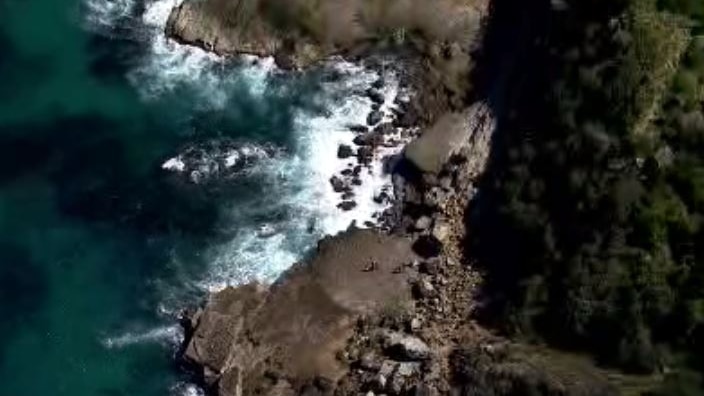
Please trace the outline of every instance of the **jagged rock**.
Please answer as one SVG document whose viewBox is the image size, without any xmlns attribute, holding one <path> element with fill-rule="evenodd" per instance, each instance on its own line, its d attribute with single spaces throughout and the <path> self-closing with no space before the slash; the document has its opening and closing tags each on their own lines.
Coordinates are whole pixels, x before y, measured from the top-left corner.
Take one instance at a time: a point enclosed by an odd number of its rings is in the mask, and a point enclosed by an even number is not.
<svg viewBox="0 0 704 396">
<path fill-rule="evenodd" d="M 369 88 L 366 92 L 367 95 L 373 103 L 382 104 L 384 103 L 385 99 L 383 93 L 381 92 L 377 89 L 373 88 Z"/>
<path fill-rule="evenodd" d="M 354 156 L 354 152 L 352 148 L 351 147 L 347 145 L 341 144 L 338 148 L 337 156 L 341 159 L 348 158 Z"/>
<path fill-rule="evenodd" d="M 375 354 L 371 352 L 367 352 L 362 355 L 359 361 L 359 365 L 362 369 L 370 371 L 375 371 L 380 369 L 381 365 L 377 358 Z"/>
<path fill-rule="evenodd" d="M 396 111 L 397 117 L 393 121 L 394 127 L 402 128 L 404 129 L 413 127 L 419 125 L 419 118 L 418 114 L 416 110 L 412 108 L 406 108 L 402 111 Z"/>
<path fill-rule="evenodd" d="M 332 186 L 334 191 L 338 193 L 341 193 L 347 190 L 347 185 L 342 179 L 337 176 L 333 176 L 330 178 L 330 182 Z"/>
<path fill-rule="evenodd" d="M 428 229 L 431 227 L 433 220 L 428 216 L 421 216 L 421 217 L 417 219 L 414 225 L 415 229 L 419 231 L 423 231 Z"/>
<path fill-rule="evenodd" d="M 370 127 L 371 126 L 375 125 L 379 123 L 383 120 L 384 113 L 378 110 L 377 110 L 370 112 L 367 118 L 367 123 Z"/>
<path fill-rule="evenodd" d="M 439 269 L 439 259 L 431 259 L 421 262 L 420 265 L 419 270 L 423 273 L 430 275 L 435 275 L 438 273 Z"/>
<path fill-rule="evenodd" d="M 405 151 L 405 157 L 422 172 L 437 175 L 450 160 L 460 157 L 469 162 L 467 168 L 471 174 L 479 174 L 484 170 L 488 158 L 491 140 L 496 124 L 492 111 L 486 103 L 477 102 L 461 113 L 449 113 L 442 116 L 416 140 L 409 144 Z"/>
<path fill-rule="evenodd" d="M 447 194 L 442 188 L 434 187 L 429 190 L 423 195 L 423 203 L 430 207 L 437 207 L 442 208 L 447 200 Z"/>
<path fill-rule="evenodd" d="M 349 211 L 353 209 L 357 206 L 357 203 L 354 201 L 343 201 L 337 205 L 338 208 L 343 210 L 344 211 Z"/>
<path fill-rule="evenodd" d="M 368 133 L 356 136 L 353 140 L 353 143 L 359 146 L 375 146 L 379 145 L 384 142 L 382 136 L 375 132 Z"/>
<path fill-rule="evenodd" d="M 398 364 L 398 365 L 394 374 L 403 377 L 410 377 L 415 375 L 419 373 L 422 365 L 418 362 L 402 362 Z"/>
<path fill-rule="evenodd" d="M 470 126 L 469 114 L 465 113 L 448 113 L 442 117 L 419 137 L 407 146 L 405 153 L 407 159 L 423 172 L 435 174 L 439 173 L 452 156 L 460 151 L 467 143 L 469 139 L 471 131 Z"/>
<path fill-rule="evenodd" d="M 373 199 L 375 203 L 380 204 L 387 202 L 390 200 L 390 197 L 387 192 L 383 191 L 376 195 L 375 195 Z"/>
<path fill-rule="evenodd" d="M 373 149 L 371 147 L 367 146 L 363 146 L 358 149 L 357 155 L 358 161 L 362 164 L 363 164 L 367 165 L 371 163 L 374 155 Z M 359 175 L 359 172 L 355 173 Z"/>
<path fill-rule="evenodd" d="M 378 125 L 374 130 L 374 132 L 380 135 L 387 135 L 392 134 L 395 132 L 395 128 L 392 123 L 388 122 L 386 122 Z"/>
<path fill-rule="evenodd" d="M 358 133 L 366 133 L 370 130 L 369 129 L 366 125 L 357 124 L 355 125 L 350 125 L 349 128 L 352 131 Z"/>
<path fill-rule="evenodd" d="M 452 232 L 451 226 L 444 220 L 438 218 L 433 226 L 431 234 L 436 239 L 442 243 L 446 243 L 448 239 Z"/>
<path fill-rule="evenodd" d="M 386 353 L 395 360 L 402 361 L 416 361 L 429 359 L 431 356 L 431 351 L 428 345 L 419 338 L 394 331 L 384 331 L 382 334 L 384 348 Z"/>
<path fill-rule="evenodd" d="M 436 388 L 431 385 L 422 383 L 416 386 L 416 387 L 413 394 L 415 396 L 438 396 L 439 394 Z"/>
<path fill-rule="evenodd" d="M 389 383 L 387 387 L 388 391 L 391 395 L 399 395 L 403 392 L 405 385 L 405 378 L 401 376 L 397 375 L 394 375 Z"/>
<path fill-rule="evenodd" d="M 372 83 L 371 87 L 377 90 L 381 90 L 384 87 L 385 83 L 385 81 L 383 77 L 380 77 Z"/>
<path fill-rule="evenodd" d="M 435 295 L 436 291 L 434 287 L 430 281 L 427 277 L 423 277 L 417 281 L 413 284 L 412 291 L 414 296 L 419 299 L 425 298 L 429 298 Z"/>
<path fill-rule="evenodd" d="M 419 317 L 416 317 L 412 318 L 409 324 L 409 326 L 411 331 L 418 331 L 422 326 L 422 322 L 420 318 Z"/>
</svg>

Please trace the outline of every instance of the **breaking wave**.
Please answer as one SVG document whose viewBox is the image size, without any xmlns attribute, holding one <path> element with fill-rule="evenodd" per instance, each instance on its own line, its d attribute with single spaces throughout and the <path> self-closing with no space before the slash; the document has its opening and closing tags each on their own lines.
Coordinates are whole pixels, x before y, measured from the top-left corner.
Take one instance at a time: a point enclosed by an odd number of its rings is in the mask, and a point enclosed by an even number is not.
<svg viewBox="0 0 704 396">
<path fill-rule="evenodd" d="M 102 342 L 105 347 L 111 349 L 117 348 L 118 349 L 138 344 L 151 343 L 158 343 L 174 347 L 178 346 L 183 338 L 183 334 L 181 328 L 175 325 L 150 329 L 143 332 L 128 332 L 118 336 L 105 338 Z"/>
</svg>

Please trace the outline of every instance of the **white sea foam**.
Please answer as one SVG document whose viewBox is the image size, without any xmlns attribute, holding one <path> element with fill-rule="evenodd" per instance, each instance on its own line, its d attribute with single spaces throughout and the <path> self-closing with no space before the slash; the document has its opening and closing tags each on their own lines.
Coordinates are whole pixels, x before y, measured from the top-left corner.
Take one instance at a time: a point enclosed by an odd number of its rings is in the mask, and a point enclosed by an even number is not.
<svg viewBox="0 0 704 396">
<path fill-rule="evenodd" d="M 389 205 L 376 203 L 374 197 L 384 189 L 391 193 L 390 176 L 384 173 L 382 158 L 400 152 L 401 145 L 380 149 L 369 169 L 364 169 L 361 175 L 362 185 L 354 189 L 356 208 L 346 212 L 336 206 L 340 203 L 340 195 L 334 192 L 330 184 L 330 177 L 348 167 L 349 160 L 340 160 L 336 154 L 340 144 L 353 145 L 355 133 L 349 130 L 349 125 L 365 123 L 372 104 L 368 97 L 354 93 L 362 92 L 380 76 L 376 73 L 350 63 L 338 62 L 330 65 L 344 73 L 341 81 L 325 83 L 321 93 L 308 99 L 319 102 L 328 110 L 321 116 L 301 109 L 296 116 L 294 125 L 295 145 L 292 154 L 277 159 L 258 169 L 262 178 L 258 181 L 265 184 L 266 195 L 250 203 L 237 202 L 229 211 L 229 222 L 232 226 L 232 238 L 225 243 L 213 246 L 207 254 L 210 259 L 211 267 L 207 277 L 200 282 L 201 286 L 211 291 L 220 289 L 225 286 L 255 280 L 270 281 L 300 258 L 302 253 L 324 235 L 332 235 L 344 230 L 354 221 L 360 228 L 368 221 L 375 222 L 375 217 Z M 388 114 L 398 90 L 398 80 L 392 75 L 388 75 L 383 93 L 387 100 L 381 110 Z M 278 223 L 257 224 L 251 220 L 267 212 L 283 213 Z"/>
<path fill-rule="evenodd" d="M 176 396 L 204 396 L 205 394 L 203 389 L 193 384 L 189 383 L 182 383 L 177 384 L 170 389 L 170 394 Z"/>
<path fill-rule="evenodd" d="M 92 28 L 99 29 L 111 29 L 119 20 L 128 16 L 132 13 L 135 4 L 133 0 L 86 0 L 84 4 L 86 11 L 86 18 L 88 23 Z"/>
<path fill-rule="evenodd" d="M 154 343 L 159 343 L 171 346 L 176 346 L 180 344 L 183 337 L 182 331 L 180 327 L 175 325 L 152 328 L 142 332 L 127 332 L 118 336 L 105 338 L 102 342 L 104 346 L 111 349 L 116 348 L 118 349 L 137 344 Z"/>
</svg>

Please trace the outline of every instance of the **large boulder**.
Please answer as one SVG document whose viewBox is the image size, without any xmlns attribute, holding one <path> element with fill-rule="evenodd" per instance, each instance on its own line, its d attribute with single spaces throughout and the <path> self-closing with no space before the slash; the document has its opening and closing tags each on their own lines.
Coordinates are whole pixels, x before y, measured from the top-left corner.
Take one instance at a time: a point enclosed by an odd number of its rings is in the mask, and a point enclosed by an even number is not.
<svg viewBox="0 0 704 396">
<path fill-rule="evenodd" d="M 495 126 L 494 118 L 488 106 L 482 102 L 478 102 L 462 112 L 456 113 L 448 113 L 442 116 L 418 138 L 409 144 L 405 151 L 405 157 L 418 169 L 422 172 L 434 175 L 439 174 L 455 155 L 471 160 L 473 172 L 481 172 L 485 167 L 489 152 L 491 139 Z"/>
</svg>

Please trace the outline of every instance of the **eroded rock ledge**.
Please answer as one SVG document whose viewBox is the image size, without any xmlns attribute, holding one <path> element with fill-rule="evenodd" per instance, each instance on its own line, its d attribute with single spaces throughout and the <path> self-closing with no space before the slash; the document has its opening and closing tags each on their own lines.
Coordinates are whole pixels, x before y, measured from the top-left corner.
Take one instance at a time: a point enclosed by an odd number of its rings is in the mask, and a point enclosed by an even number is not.
<svg viewBox="0 0 704 396">
<path fill-rule="evenodd" d="M 337 358 L 337 351 L 343 349 L 352 334 L 358 317 L 376 313 L 386 306 L 397 304 L 411 304 L 410 273 L 398 270 L 404 265 L 418 259 L 411 247 L 411 239 L 381 234 L 368 230 L 350 230 L 335 237 L 322 240 L 315 256 L 310 262 L 298 264 L 285 273 L 277 283 L 268 289 L 256 284 L 233 288 L 228 288 L 211 296 L 204 309 L 198 311 L 190 317 L 188 325 L 192 331 L 183 357 L 200 368 L 204 382 L 220 396 L 262 394 L 280 394 L 282 385 L 277 379 L 285 380 L 286 387 L 299 388 L 307 379 L 324 378 L 336 383 L 346 372 L 346 367 Z"/>
<path fill-rule="evenodd" d="M 481 19 L 486 12 L 488 0 L 435 0 L 431 2 L 420 2 L 408 0 L 223 0 L 188 0 L 172 10 L 167 25 L 167 34 L 182 42 L 200 46 L 223 55 L 229 55 L 246 53 L 262 56 L 275 56 L 282 67 L 304 67 L 335 54 L 351 55 L 363 53 L 373 47 L 399 46 L 409 44 L 423 47 L 433 43 L 449 43 L 461 52 L 468 51 L 480 28 Z"/>
</svg>

